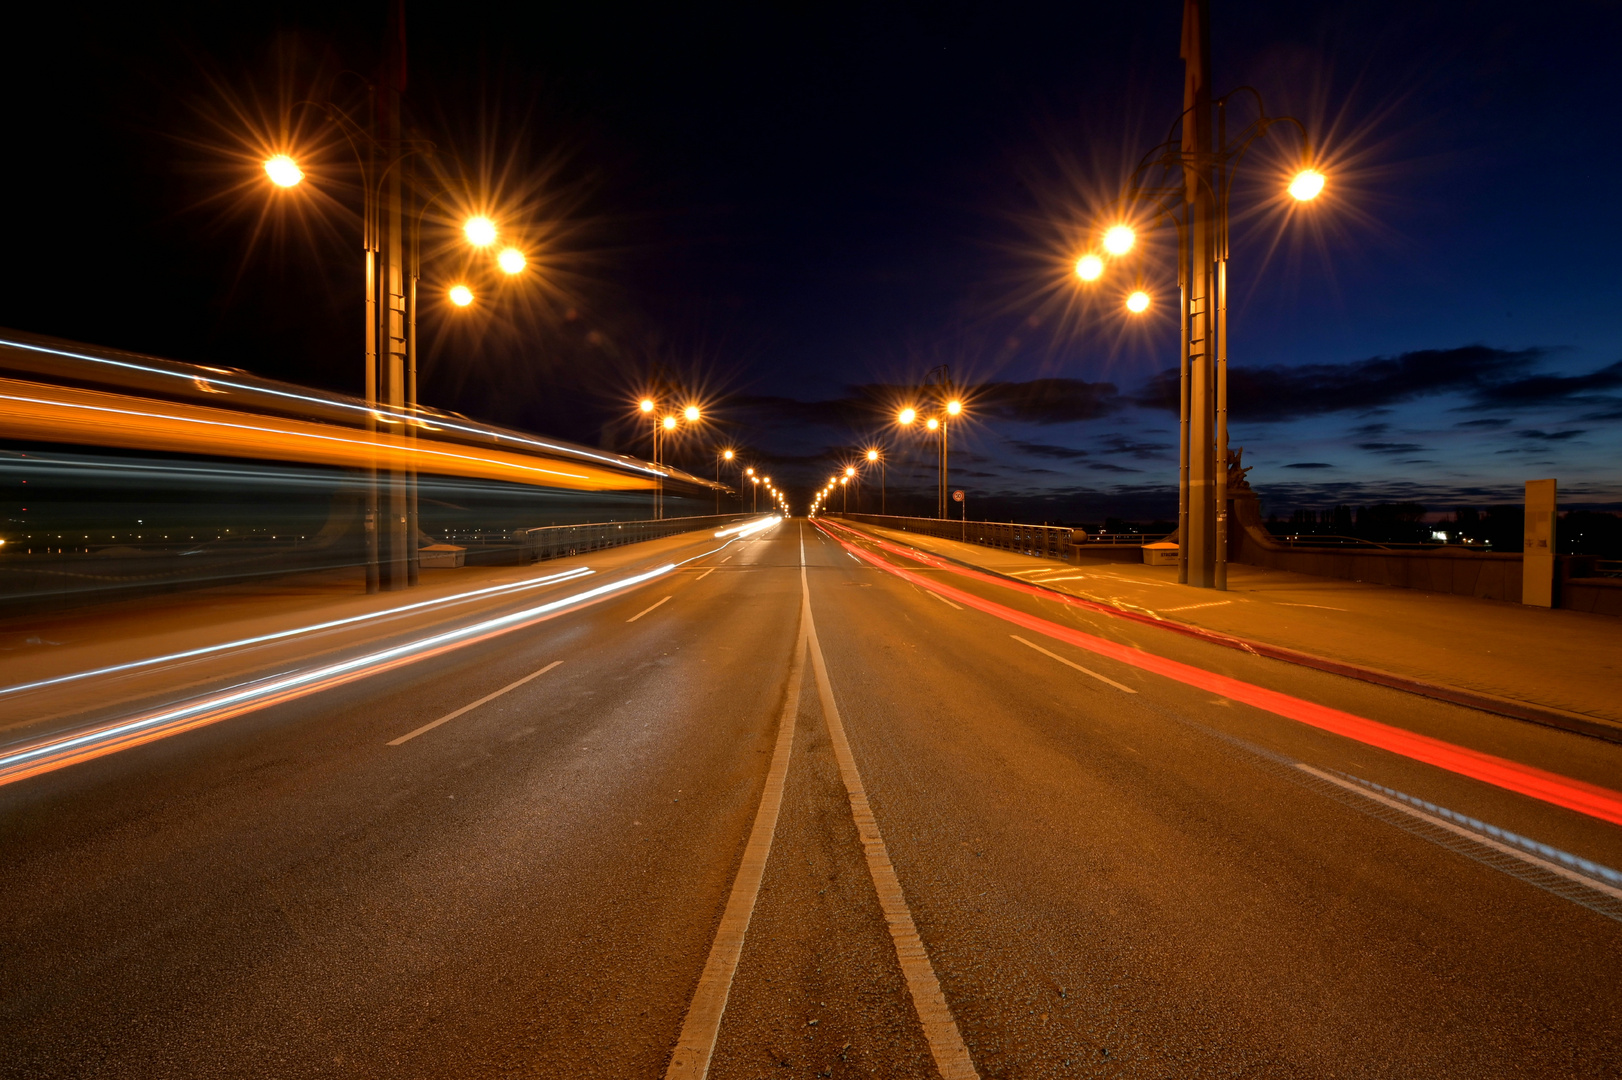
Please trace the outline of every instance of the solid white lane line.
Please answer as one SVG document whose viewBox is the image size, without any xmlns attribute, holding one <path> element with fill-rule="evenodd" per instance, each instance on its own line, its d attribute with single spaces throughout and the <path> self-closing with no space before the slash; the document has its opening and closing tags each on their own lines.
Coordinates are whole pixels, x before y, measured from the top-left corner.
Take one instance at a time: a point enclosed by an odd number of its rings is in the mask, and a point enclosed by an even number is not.
<svg viewBox="0 0 1622 1080">
<path fill-rule="evenodd" d="M 711 567 L 698 576 L 694 581 L 700 581 L 715 571 L 716 567 Z"/>
<path fill-rule="evenodd" d="M 1226 605 L 1233 602 L 1229 600 L 1219 601 L 1186 605 L 1160 609 L 1163 612 L 1175 612 L 1193 610 Z"/>
<path fill-rule="evenodd" d="M 563 662 L 555 661 L 542 668 L 525 676 L 502 688 L 398 738 L 390 741 L 387 745 L 398 746 L 511 691 L 552 670 Z"/>
<path fill-rule="evenodd" d="M 1303 763 L 1297 762 L 1295 768 L 1390 808 L 1424 821 L 1430 825 L 1442 828 L 1492 849 L 1616 899 L 1622 899 L 1622 890 L 1535 854 L 1502 842 L 1425 811 Z"/>
<path fill-rule="evenodd" d="M 963 610 L 962 606 L 930 590 L 921 590 L 927 595 L 937 599 L 955 609 L 959 610 Z"/>
<path fill-rule="evenodd" d="M 978 1080 L 978 1075 L 919 935 L 870 806 L 846 736 L 812 618 L 808 583 L 802 566 L 802 618 L 819 695 L 832 746 L 847 793 L 866 859 L 908 988 L 942 1080 Z"/>
<path fill-rule="evenodd" d="M 667 596 L 625 621 L 628 623 L 633 623 L 645 615 L 653 611 L 672 598 L 671 596 Z"/>
<path fill-rule="evenodd" d="M 1011 635 L 1013 639 L 1021 643 L 1095 679 L 1127 693 L 1138 693 L 1135 689 L 1115 681 L 1105 676 L 1046 649 L 1018 635 Z"/>
<path fill-rule="evenodd" d="M 1284 602 L 1276 602 L 1281 606 L 1287 606 L 1318 609 L 1344 612 L 1348 610 L 1341 608 L 1323 605 L 1300 603 Z"/>
<path fill-rule="evenodd" d="M 776 743 L 757 814 L 715 938 L 691 1002 L 666 1075 L 667 1080 L 702 1080 L 707 1074 L 717 1036 L 769 856 L 780 810 L 795 732 L 807 642 L 804 608 L 790 669 Z"/>
</svg>

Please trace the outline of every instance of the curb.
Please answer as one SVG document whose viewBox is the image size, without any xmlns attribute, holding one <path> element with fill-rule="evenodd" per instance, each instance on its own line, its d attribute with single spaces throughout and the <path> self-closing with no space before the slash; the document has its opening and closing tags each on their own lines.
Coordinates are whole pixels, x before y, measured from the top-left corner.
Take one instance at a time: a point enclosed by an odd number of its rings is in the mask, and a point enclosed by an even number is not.
<svg viewBox="0 0 1622 1080">
<path fill-rule="evenodd" d="M 1035 589 L 1039 589 L 1109 615 L 1174 632 L 1209 643 L 1398 690 L 1515 719 L 1591 737 L 1622 745 L 1622 725 L 1562 710 L 1502 698 L 1490 694 L 1443 685 L 1272 644 L 1248 639 L 1156 616 L 1150 616 L 1018 578 L 940 552 L 928 552 L 932 556 Z"/>
</svg>

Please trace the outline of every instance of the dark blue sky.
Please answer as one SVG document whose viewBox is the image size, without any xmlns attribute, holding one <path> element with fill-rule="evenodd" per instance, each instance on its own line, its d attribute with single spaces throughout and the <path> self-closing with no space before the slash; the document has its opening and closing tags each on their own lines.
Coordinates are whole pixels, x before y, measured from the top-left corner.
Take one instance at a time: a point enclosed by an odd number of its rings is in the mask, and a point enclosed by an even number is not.
<svg viewBox="0 0 1622 1080">
<path fill-rule="evenodd" d="M 413 56 L 411 105 L 425 132 L 502 188 L 546 248 L 533 296 L 473 321 L 426 309 L 425 401 L 570 437 L 636 450 L 622 407 L 656 369 L 713 401 L 720 433 L 756 449 L 784 478 L 810 485 L 844 450 L 884 434 L 883 402 L 938 363 L 983 392 L 955 445 L 954 476 L 983 507 L 1040 518 L 1167 515 L 1174 507 L 1176 425 L 1161 380 L 1176 360 L 1174 283 L 1152 236 L 1130 272 L 1157 296 L 1148 317 L 1124 316 L 1115 279 L 1086 294 L 1063 273 L 1128 168 L 1180 110 L 1179 3 L 1148 4 L 868 4 L 644 10 L 563 4 L 455 9 L 407 4 Z M 1622 506 L 1622 337 L 1616 322 L 1618 224 L 1606 197 L 1622 153 L 1600 122 L 1622 10 L 1617 3 L 1478 4 L 1212 4 L 1215 86 L 1255 85 L 1273 112 L 1301 116 L 1322 146 L 1330 187 L 1309 213 L 1291 213 L 1277 198 L 1287 142 L 1258 151 L 1237 194 L 1232 271 L 1233 432 L 1269 509 L 1410 499 L 1437 510 L 1516 499 L 1522 479 L 1558 476 L 1568 503 Z M 264 203 L 237 155 L 253 140 L 223 102 L 273 122 L 280 98 L 321 95 L 330 72 L 374 66 L 382 5 L 269 5 L 245 15 L 204 6 L 76 11 L 35 41 L 9 39 L 5 85 L 29 166 L 7 171 L 8 205 L 22 209 L 0 293 L 0 323 L 353 390 L 358 386 L 358 294 L 341 156 L 315 161 L 332 201 L 303 226 L 283 209 L 255 239 Z"/>
</svg>

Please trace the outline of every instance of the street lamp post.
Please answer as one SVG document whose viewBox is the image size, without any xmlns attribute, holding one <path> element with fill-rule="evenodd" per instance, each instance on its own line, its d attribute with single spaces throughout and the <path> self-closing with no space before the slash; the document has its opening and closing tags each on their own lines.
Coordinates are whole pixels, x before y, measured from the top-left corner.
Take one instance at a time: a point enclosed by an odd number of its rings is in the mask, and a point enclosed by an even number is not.
<svg viewBox="0 0 1622 1080">
<path fill-rule="evenodd" d="M 1310 201 L 1323 191 L 1324 175 L 1311 165 L 1313 152 L 1305 128 L 1297 118 L 1269 116 L 1257 90 L 1245 86 L 1217 100 L 1210 92 L 1209 0 L 1184 0 L 1185 107 L 1167 140 L 1146 154 L 1132 174 L 1119 201 L 1122 210 L 1148 204 L 1154 220 L 1167 219 L 1177 228 L 1180 311 L 1179 479 L 1179 583 L 1226 590 L 1229 517 L 1227 502 L 1228 434 L 1227 273 L 1230 199 L 1237 167 L 1252 144 L 1278 123 L 1295 127 L 1301 140 L 1300 167 L 1287 188 L 1297 203 Z M 1230 142 L 1227 120 L 1235 98 L 1249 94 L 1259 113 Z M 1134 247 L 1135 231 L 1122 222 L 1105 231 L 1102 244 L 1109 255 L 1122 257 Z M 1085 283 L 1101 278 L 1105 262 L 1090 252 L 1076 261 L 1075 273 Z M 1127 299 L 1128 311 L 1140 315 L 1150 307 L 1150 296 L 1140 288 Z M 1160 170 L 1155 183 L 1145 182 L 1151 168 Z"/>
<path fill-rule="evenodd" d="M 878 464 L 881 476 L 881 516 L 886 515 L 886 458 L 877 448 L 870 448 L 866 453 L 865 458 L 871 464 Z"/>
<path fill-rule="evenodd" d="M 715 494 L 716 500 L 716 513 L 719 517 L 720 509 L 720 477 L 723 462 L 732 462 L 735 457 L 735 452 L 731 449 L 724 449 L 717 455 L 716 466 L 716 480 L 717 486 Z"/>
</svg>

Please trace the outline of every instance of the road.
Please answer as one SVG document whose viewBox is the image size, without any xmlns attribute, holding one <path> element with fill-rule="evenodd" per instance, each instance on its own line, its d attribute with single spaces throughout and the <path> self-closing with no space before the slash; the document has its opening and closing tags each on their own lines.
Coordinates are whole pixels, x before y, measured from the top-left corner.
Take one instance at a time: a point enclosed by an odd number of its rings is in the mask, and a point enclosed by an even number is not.
<svg viewBox="0 0 1622 1080">
<path fill-rule="evenodd" d="M 1606 893 L 1604 867 L 1622 867 L 1622 828 L 1593 812 L 1475 776 L 1484 754 L 1571 779 L 1571 792 L 1620 786 L 1622 748 L 1200 643 L 915 561 L 800 518 L 722 547 L 693 540 L 677 570 L 532 623 L 202 727 L 0 786 L 0 1075 L 11 1077 L 659 1077 L 707 1067 L 708 1076 L 1622 1077 L 1622 888 Z M 1460 749 L 1455 768 L 1282 714 L 1314 702 Z M 1233 680 L 1238 696 L 1166 672 L 1162 659 Z M 1155 661 L 1075 645 L 1078 633 Z M 339 654 L 342 643 L 322 638 L 301 662 Z M 1247 704 L 1247 685 L 1287 704 Z"/>
</svg>

